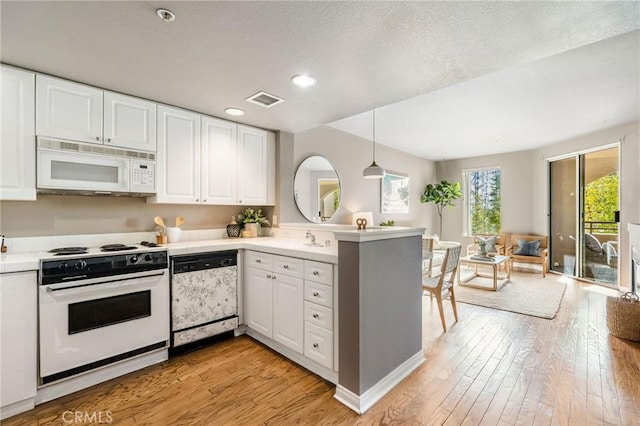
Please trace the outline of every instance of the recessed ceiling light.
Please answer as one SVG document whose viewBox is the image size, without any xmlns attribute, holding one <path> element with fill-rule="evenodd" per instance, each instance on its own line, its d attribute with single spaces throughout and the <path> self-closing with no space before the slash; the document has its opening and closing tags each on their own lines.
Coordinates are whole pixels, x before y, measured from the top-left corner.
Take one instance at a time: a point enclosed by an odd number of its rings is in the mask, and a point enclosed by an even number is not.
<svg viewBox="0 0 640 426">
<path fill-rule="evenodd" d="M 241 109 L 231 107 L 233 108 L 227 108 L 225 109 L 225 113 L 226 113 L 233 116 L 242 116 L 246 113 Z"/>
<path fill-rule="evenodd" d="M 169 10 L 161 8 L 156 10 L 157 15 L 163 20 L 163 21 L 168 22 L 175 20 L 175 14 Z"/>
<path fill-rule="evenodd" d="M 309 75 L 303 74 L 299 75 L 297 75 L 291 78 L 292 83 L 298 86 L 303 87 L 310 87 L 315 85 L 317 81 L 315 77 Z"/>
</svg>

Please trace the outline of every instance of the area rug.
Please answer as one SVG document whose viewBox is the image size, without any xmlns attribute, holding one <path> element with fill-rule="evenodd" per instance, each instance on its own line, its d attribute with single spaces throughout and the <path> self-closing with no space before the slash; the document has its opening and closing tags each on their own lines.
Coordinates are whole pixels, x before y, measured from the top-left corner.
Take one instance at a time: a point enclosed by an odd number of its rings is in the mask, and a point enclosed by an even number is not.
<svg viewBox="0 0 640 426">
<path fill-rule="evenodd" d="M 558 277 L 548 276 L 544 280 L 542 277 L 536 278 L 519 275 L 511 277 L 511 281 L 506 283 L 497 291 L 493 291 L 457 286 L 455 290 L 456 299 L 458 302 L 518 313 L 548 319 L 553 319 L 559 310 L 566 287 L 566 283 L 558 281 Z M 492 285 L 489 279 L 475 278 L 473 282 L 482 285 Z"/>
</svg>

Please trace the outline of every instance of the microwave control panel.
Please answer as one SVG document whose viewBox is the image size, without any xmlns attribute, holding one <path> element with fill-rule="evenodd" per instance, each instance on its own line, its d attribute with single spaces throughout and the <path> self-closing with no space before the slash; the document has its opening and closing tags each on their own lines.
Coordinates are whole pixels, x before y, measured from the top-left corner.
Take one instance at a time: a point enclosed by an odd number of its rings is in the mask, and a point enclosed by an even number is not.
<svg viewBox="0 0 640 426">
<path fill-rule="evenodd" d="M 155 183 L 155 163 L 149 162 L 132 161 L 131 168 L 130 190 L 133 192 L 154 193 L 156 192 Z"/>
</svg>

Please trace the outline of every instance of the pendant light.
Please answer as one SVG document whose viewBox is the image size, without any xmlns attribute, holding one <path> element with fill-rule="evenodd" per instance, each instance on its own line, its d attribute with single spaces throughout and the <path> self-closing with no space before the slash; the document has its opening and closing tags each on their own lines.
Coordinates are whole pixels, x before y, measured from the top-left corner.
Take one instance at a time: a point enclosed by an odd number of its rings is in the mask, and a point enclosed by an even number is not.
<svg viewBox="0 0 640 426">
<path fill-rule="evenodd" d="M 375 159 L 375 145 L 376 147 L 375 138 L 375 114 L 376 110 L 374 108 L 373 113 L 373 160 L 372 164 L 363 170 L 363 177 L 369 179 L 382 179 L 385 175 L 385 171 L 383 168 L 376 164 Z"/>
</svg>

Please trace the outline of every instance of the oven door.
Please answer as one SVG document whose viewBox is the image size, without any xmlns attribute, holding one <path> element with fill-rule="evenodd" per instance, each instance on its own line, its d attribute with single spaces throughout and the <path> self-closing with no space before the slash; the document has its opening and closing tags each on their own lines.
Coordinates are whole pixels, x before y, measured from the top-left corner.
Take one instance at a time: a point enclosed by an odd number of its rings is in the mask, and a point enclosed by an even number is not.
<svg viewBox="0 0 640 426">
<path fill-rule="evenodd" d="M 141 273 L 40 286 L 39 299 L 40 384 L 47 384 L 118 361 L 168 346 L 169 332 L 169 281 L 168 270 Z"/>
<path fill-rule="evenodd" d="M 37 185 L 39 189 L 117 192 L 127 192 L 129 188 L 129 179 L 130 173 L 129 166 L 130 160 L 123 157 L 115 157 L 91 154 L 43 149 L 39 148 L 37 152 Z"/>
</svg>

